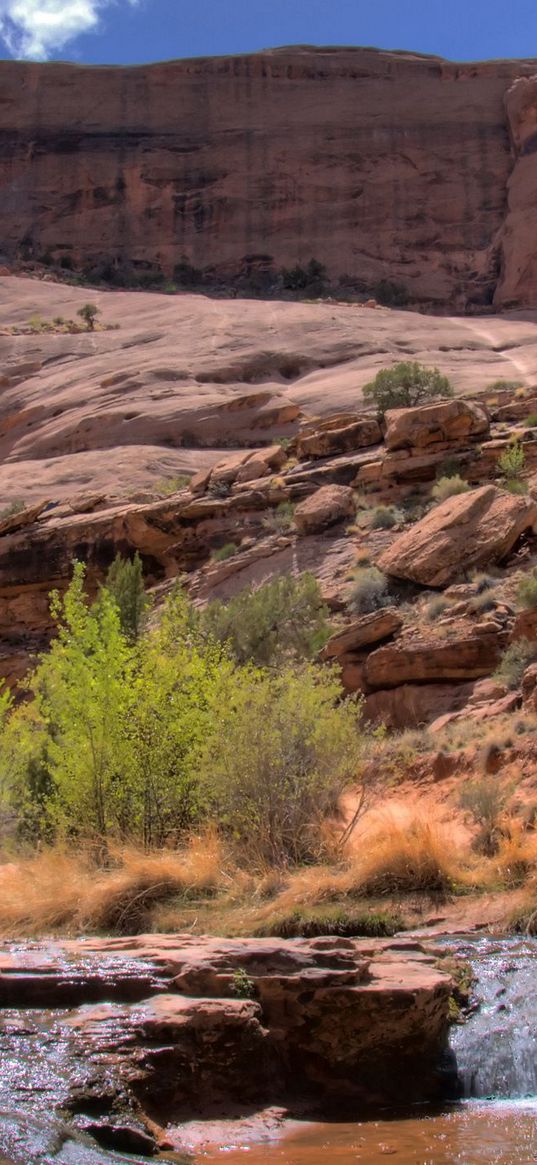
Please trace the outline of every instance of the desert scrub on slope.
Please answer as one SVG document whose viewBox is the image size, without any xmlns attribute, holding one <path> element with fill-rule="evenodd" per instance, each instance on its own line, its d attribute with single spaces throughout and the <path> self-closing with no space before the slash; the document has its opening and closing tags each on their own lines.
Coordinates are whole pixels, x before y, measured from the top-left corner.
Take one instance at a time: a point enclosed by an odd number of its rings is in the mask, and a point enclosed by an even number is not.
<svg viewBox="0 0 537 1165">
<path fill-rule="evenodd" d="M 537 568 L 535 568 L 523 578 L 518 586 L 516 596 L 518 605 L 523 609 L 537 609 Z"/>
<path fill-rule="evenodd" d="M 263 666 L 272 666 L 286 659 L 306 659 L 314 657 L 329 637 L 328 610 L 323 601 L 318 583 L 312 575 L 306 573 L 295 579 L 288 575 L 274 578 L 258 588 L 247 588 L 225 603 L 219 600 L 212 600 L 203 611 L 192 612 L 192 621 L 199 635 L 206 641 L 214 640 L 227 646 L 234 659 L 240 664 L 250 661 Z"/>
<path fill-rule="evenodd" d="M 496 670 L 494 677 L 511 689 L 515 689 L 519 687 L 526 668 L 537 659 L 537 643 L 525 638 L 523 638 L 514 642 L 506 649 Z"/>
<path fill-rule="evenodd" d="M 508 483 L 519 480 L 524 470 L 526 462 L 524 448 L 518 441 L 512 441 L 507 447 L 498 459 L 498 467 Z"/>
<path fill-rule="evenodd" d="M 358 569 L 354 573 L 354 580 L 348 601 L 348 605 L 351 611 L 356 614 L 362 614 L 369 613 L 388 605 L 391 600 L 388 591 L 388 581 L 386 577 L 377 567 L 372 567 Z"/>
</svg>

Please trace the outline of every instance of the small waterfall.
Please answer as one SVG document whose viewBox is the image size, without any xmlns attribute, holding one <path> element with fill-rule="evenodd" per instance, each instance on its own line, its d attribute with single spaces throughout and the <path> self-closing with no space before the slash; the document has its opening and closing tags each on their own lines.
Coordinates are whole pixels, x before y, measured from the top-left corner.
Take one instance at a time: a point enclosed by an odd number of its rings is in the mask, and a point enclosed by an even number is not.
<svg viewBox="0 0 537 1165">
<path fill-rule="evenodd" d="M 452 1029 L 451 1045 L 456 1057 L 462 1095 L 468 1098 L 523 1099 L 537 1096 L 537 940 L 512 938 L 499 940 L 486 938 L 464 941 L 454 950 L 455 954 L 471 963 L 476 977 L 474 988 L 476 1009 L 465 1024 Z"/>
</svg>

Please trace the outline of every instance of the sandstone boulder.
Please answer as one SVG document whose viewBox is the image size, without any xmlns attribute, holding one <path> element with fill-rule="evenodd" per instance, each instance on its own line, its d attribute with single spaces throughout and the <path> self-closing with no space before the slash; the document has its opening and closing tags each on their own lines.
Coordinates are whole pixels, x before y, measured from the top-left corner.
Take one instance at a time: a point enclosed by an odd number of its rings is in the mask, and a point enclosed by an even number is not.
<svg viewBox="0 0 537 1165">
<path fill-rule="evenodd" d="M 393 688 L 410 683 L 428 683 L 438 681 L 470 681 L 490 674 L 498 664 L 506 637 L 504 633 L 495 632 L 481 633 L 475 631 L 454 634 L 446 639 L 435 639 L 417 635 L 379 648 L 368 656 L 365 667 L 366 682 L 371 689 Z"/>
<path fill-rule="evenodd" d="M 380 426 L 375 417 L 337 417 L 318 424 L 313 431 L 307 431 L 299 434 L 296 444 L 296 452 L 299 459 L 320 458 L 338 455 L 378 444 L 383 440 Z"/>
<path fill-rule="evenodd" d="M 351 487 L 334 485 L 327 485 L 322 487 L 302 502 L 297 505 L 294 516 L 295 524 L 298 533 L 304 535 L 317 533 L 329 527 L 354 515 L 355 509 L 354 495 Z"/>
<path fill-rule="evenodd" d="M 386 448 L 390 451 L 405 449 L 423 449 L 440 444 L 458 444 L 488 434 L 490 426 L 489 418 L 485 407 L 471 401 L 456 399 L 435 402 L 427 405 L 404 409 L 389 410 L 385 415 L 386 427 L 385 440 Z"/>
<path fill-rule="evenodd" d="M 333 635 L 326 644 L 322 653 L 323 659 L 339 659 L 349 653 L 356 652 L 367 646 L 380 642 L 394 634 L 403 626 L 403 620 L 396 608 L 387 607 L 363 616 L 341 631 Z"/>
<path fill-rule="evenodd" d="M 454 581 L 463 571 L 500 561 L 506 557 L 523 532 L 537 528 L 537 503 L 531 499 L 511 494 L 488 484 L 473 491 L 450 498 L 436 507 L 414 526 L 400 535 L 379 558 L 378 565 L 388 575 L 413 581 L 424 586 L 442 587 Z"/>
</svg>

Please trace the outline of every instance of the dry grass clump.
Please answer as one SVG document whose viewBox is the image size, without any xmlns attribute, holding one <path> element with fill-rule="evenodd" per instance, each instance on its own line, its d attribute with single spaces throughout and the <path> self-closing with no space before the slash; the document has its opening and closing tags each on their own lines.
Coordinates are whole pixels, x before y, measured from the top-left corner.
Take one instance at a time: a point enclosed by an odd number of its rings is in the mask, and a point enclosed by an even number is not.
<svg viewBox="0 0 537 1165">
<path fill-rule="evenodd" d="M 448 894 L 463 876 L 462 863 L 454 848 L 452 840 L 441 826 L 417 817 L 402 825 L 394 820 L 387 820 L 376 833 L 366 838 L 361 851 L 354 860 L 349 871 L 348 892 L 365 896 L 384 896 L 420 892 L 434 894 Z"/>
<path fill-rule="evenodd" d="M 78 913 L 79 903 L 94 875 L 93 864 L 82 855 L 75 856 L 56 848 L 18 862 L 10 862 L 0 866 L 0 930 L 5 934 L 35 934 L 58 930 L 71 924 Z"/>
<path fill-rule="evenodd" d="M 89 854 L 75 854 L 55 848 L 23 861 L 0 866 L 0 931 L 11 934 L 37 934 L 61 930 L 80 931 L 102 931 L 134 934 L 151 927 L 151 911 L 160 903 L 175 898 L 193 900 L 214 894 L 222 883 L 225 858 L 221 842 L 215 833 L 195 838 L 181 851 L 170 850 L 146 853 L 133 847 L 112 854 L 108 868 L 99 867 Z"/>
</svg>

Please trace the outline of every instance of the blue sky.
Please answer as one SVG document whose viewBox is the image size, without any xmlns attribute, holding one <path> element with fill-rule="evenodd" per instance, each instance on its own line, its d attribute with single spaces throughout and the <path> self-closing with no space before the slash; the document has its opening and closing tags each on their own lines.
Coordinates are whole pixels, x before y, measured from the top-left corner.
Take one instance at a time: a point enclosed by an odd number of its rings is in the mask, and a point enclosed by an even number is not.
<svg viewBox="0 0 537 1165">
<path fill-rule="evenodd" d="M 300 43 L 373 45 L 386 48 L 412 49 L 464 60 L 497 57 L 537 56 L 537 0 L 420 0 L 0 0 L 0 57 L 57 58 L 96 63 L 132 63 L 176 57 L 249 52 L 271 46 Z"/>
</svg>

